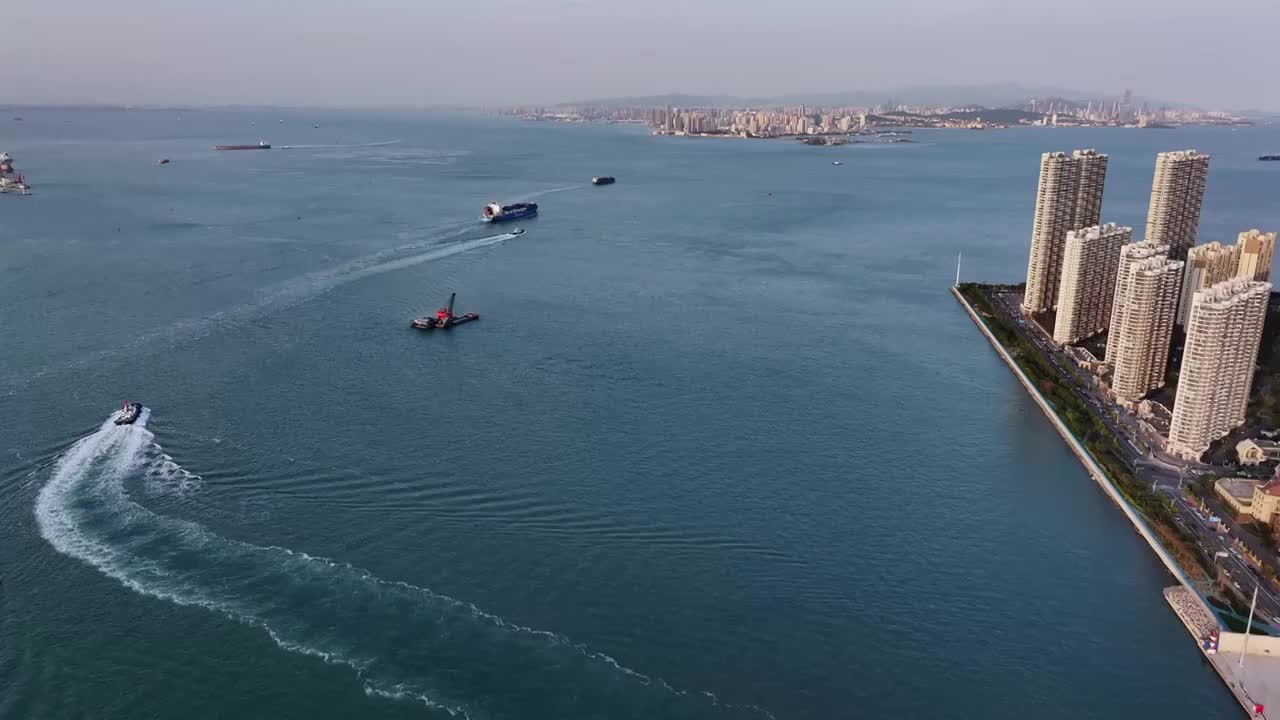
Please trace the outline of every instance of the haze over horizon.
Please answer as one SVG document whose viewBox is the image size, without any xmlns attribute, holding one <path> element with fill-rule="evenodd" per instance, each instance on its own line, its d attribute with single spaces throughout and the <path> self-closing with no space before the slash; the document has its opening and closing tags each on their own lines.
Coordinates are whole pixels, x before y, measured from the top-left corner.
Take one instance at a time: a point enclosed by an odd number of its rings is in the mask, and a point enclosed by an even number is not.
<svg viewBox="0 0 1280 720">
<path fill-rule="evenodd" d="M 1269 0 L 1228 0 L 1209 6 L 1184 0 L 1138 0 L 1120 5 L 1101 0 L 1082 0 L 1069 6 L 1005 7 L 993 0 L 874 0 L 859 9 L 834 0 L 795 0 L 786 4 L 750 5 L 721 0 L 692 4 L 663 0 L 644 2 L 565 0 L 484 0 L 424 7 L 400 0 L 372 0 L 357 10 L 326 0 L 290 8 L 230 0 L 217 4 L 131 0 L 105 5 L 78 0 L 7 5 L 3 43 L 9 60 L 0 66 L 1 103 L 260 104 L 346 107 L 565 102 L 595 98 L 682 93 L 760 97 L 1005 83 L 1113 94 L 1130 88 L 1139 96 L 1214 108 L 1280 110 L 1280 95 L 1268 51 L 1247 50 L 1270 47 L 1280 19 L 1280 4 Z"/>
</svg>

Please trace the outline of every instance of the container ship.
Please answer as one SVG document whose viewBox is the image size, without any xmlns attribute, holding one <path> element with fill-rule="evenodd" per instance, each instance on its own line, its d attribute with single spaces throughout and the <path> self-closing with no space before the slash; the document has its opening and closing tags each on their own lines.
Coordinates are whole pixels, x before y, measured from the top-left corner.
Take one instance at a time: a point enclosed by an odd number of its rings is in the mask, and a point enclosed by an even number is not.
<svg viewBox="0 0 1280 720">
<path fill-rule="evenodd" d="M 269 150 L 272 146 L 265 142 L 260 142 L 257 144 L 235 145 L 215 145 L 214 150 L 222 151 L 241 150 Z"/>
<path fill-rule="evenodd" d="M 517 203 L 506 205 L 494 202 L 485 206 L 480 219 L 484 222 L 501 222 L 537 216 L 538 208 L 537 203 Z"/>
</svg>

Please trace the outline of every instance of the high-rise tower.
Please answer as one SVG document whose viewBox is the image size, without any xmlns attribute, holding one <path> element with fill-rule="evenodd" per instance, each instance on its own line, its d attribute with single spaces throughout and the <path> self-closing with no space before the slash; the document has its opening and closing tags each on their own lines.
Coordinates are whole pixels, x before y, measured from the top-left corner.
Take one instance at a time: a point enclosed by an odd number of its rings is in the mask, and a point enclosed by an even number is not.
<svg viewBox="0 0 1280 720">
<path fill-rule="evenodd" d="M 1097 225 L 1100 216 L 1107 157 L 1092 150 L 1076 150 L 1069 156 L 1061 151 L 1042 154 L 1026 286 L 1022 308 L 1026 312 L 1043 312 L 1056 307 L 1067 231 Z"/>
<path fill-rule="evenodd" d="M 1156 161 L 1145 233 L 1145 242 L 1170 246 L 1169 258 L 1173 260 L 1185 260 L 1189 249 L 1195 244 L 1209 164 L 1209 157 L 1194 150 L 1158 153 Z"/>
<path fill-rule="evenodd" d="M 1244 423 L 1271 286 L 1267 283 L 1237 277 L 1194 294 L 1187 329 L 1187 338 L 1180 373 L 1170 429 L 1168 451 L 1188 459 L 1198 459 L 1212 442 Z"/>
</svg>

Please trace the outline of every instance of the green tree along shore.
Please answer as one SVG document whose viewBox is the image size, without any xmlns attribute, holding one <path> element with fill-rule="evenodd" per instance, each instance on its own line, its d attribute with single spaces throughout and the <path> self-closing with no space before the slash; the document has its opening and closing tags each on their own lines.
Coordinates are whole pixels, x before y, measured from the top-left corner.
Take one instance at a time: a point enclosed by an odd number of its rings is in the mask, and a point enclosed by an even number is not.
<svg viewBox="0 0 1280 720">
<path fill-rule="evenodd" d="M 957 289 L 980 316 L 987 327 L 1033 383 L 1072 433 L 1106 472 L 1119 492 L 1144 518 L 1154 533 L 1190 579 L 1206 582 L 1212 574 L 1205 561 L 1195 549 L 1194 540 L 1178 526 L 1169 501 L 1135 479 L 1118 446 L 1116 439 L 1097 415 L 1066 385 L 1060 382 L 1060 373 L 993 305 L 987 294 L 987 290 L 1000 290 L 1002 286 L 962 283 Z"/>
</svg>

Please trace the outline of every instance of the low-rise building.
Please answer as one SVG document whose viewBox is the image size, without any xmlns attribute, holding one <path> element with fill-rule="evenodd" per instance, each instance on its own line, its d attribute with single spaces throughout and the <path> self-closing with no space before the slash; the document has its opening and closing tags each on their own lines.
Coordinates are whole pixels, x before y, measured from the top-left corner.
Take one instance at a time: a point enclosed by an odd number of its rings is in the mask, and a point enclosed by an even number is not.
<svg viewBox="0 0 1280 720">
<path fill-rule="evenodd" d="M 1236 450 L 1239 462 L 1246 465 L 1254 465 L 1269 462 L 1280 461 L 1280 442 L 1263 439 L 1245 439 L 1236 444 Z"/>
<path fill-rule="evenodd" d="M 1280 468 L 1268 482 L 1245 478 L 1222 478 L 1215 482 L 1215 491 L 1235 515 L 1238 522 L 1261 522 L 1280 532 Z"/>
<path fill-rule="evenodd" d="M 1256 520 L 1280 531 L 1280 470 L 1274 478 L 1265 484 L 1255 487 L 1250 509 L 1251 516 Z"/>
<path fill-rule="evenodd" d="M 1263 482 L 1246 478 L 1221 478 L 1215 482 L 1215 491 L 1235 514 L 1237 522 L 1246 522 L 1252 520 L 1252 506 L 1256 490 Z"/>
</svg>

